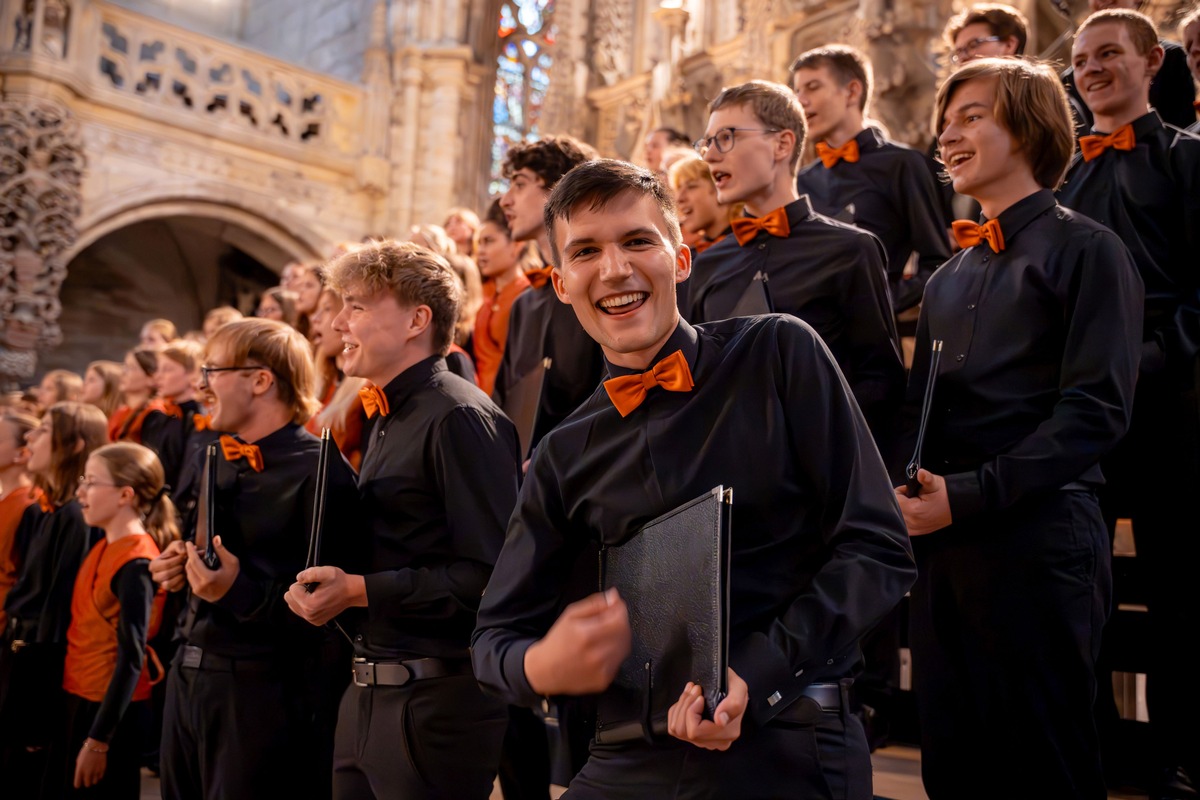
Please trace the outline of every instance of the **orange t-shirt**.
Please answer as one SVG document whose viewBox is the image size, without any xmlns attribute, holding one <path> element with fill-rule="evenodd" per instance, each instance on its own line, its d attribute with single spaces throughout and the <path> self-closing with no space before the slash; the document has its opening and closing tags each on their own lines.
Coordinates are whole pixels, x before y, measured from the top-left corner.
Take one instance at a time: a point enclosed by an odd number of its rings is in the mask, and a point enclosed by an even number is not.
<svg viewBox="0 0 1200 800">
<path fill-rule="evenodd" d="M 484 283 L 484 300 L 477 315 L 473 341 L 478 382 L 482 390 L 490 396 L 493 392 L 495 380 L 505 347 L 511 309 L 517 297 L 531 285 L 528 279 L 523 273 L 497 293 L 495 280 Z"/>
<path fill-rule="evenodd" d="M 37 501 L 42 494 L 36 487 L 16 487 L 0 499 L 0 632 L 7 628 L 7 618 L 3 608 L 8 592 L 15 583 L 20 566 L 14 552 L 16 532 L 20 521 L 27 507 Z"/>
<path fill-rule="evenodd" d="M 143 534 L 125 536 L 110 544 L 107 539 L 101 539 L 91 550 L 81 566 L 75 582 L 71 608 L 72 619 L 68 631 L 63 687 L 68 692 L 94 702 L 102 702 L 116 667 L 118 643 L 117 628 L 120 609 L 119 600 L 111 588 L 112 579 L 123 566 L 135 559 L 155 559 L 161 552 L 151 536 Z M 160 626 L 166 595 L 161 587 L 155 592 L 147 638 L 153 638 Z M 150 662 L 147 658 L 131 700 L 136 701 L 148 699 L 151 693 Z"/>
</svg>

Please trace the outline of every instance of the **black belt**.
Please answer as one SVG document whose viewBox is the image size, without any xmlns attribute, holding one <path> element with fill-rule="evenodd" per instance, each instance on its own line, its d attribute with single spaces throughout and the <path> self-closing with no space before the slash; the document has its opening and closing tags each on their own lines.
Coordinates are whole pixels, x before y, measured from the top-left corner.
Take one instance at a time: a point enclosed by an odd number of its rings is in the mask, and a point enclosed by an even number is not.
<svg viewBox="0 0 1200 800">
<path fill-rule="evenodd" d="M 424 658 L 411 660 L 383 662 L 370 662 L 364 659 L 355 659 L 353 663 L 353 678 L 355 685 L 362 687 L 373 686 L 403 686 L 413 681 L 428 679 L 472 674 L 470 662 L 466 660 L 452 661 L 434 658 Z"/>
<path fill-rule="evenodd" d="M 819 683 L 809 685 L 802 690 L 801 695 L 816 701 L 823 711 L 836 712 L 842 710 L 842 687 L 836 683 Z"/>
<path fill-rule="evenodd" d="M 179 650 L 175 658 L 176 664 L 182 667 L 210 671 L 227 672 L 263 672 L 276 670 L 282 665 L 280 660 L 253 659 L 233 658 L 219 655 L 191 645 L 183 645 Z"/>
</svg>

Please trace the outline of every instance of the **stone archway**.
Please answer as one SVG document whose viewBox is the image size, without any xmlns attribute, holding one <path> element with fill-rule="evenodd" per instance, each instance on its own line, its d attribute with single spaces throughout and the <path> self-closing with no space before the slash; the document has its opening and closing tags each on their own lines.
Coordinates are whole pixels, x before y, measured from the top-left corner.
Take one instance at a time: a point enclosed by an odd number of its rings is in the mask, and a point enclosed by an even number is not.
<svg viewBox="0 0 1200 800">
<path fill-rule="evenodd" d="M 82 373 L 88 362 L 97 359 L 121 360 L 126 350 L 137 344 L 139 330 L 146 320 L 161 317 L 173 320 L 180 333 L 201 328 L 204 313 L 219 305 L 235 305 L 245 312 L 253 311 L 260 290 L 274 284 L 283 266 L 294 260 L 313 260 L 320 251 L 274 223 L 238 208 L 194 200 L 175 200 L 148 206 L 120 208 L 84 228 L 69 256 L 67 275 L 61 290 L 63 344 L 40 357 L 39 372 L 60 367 Z"/>
</svg>

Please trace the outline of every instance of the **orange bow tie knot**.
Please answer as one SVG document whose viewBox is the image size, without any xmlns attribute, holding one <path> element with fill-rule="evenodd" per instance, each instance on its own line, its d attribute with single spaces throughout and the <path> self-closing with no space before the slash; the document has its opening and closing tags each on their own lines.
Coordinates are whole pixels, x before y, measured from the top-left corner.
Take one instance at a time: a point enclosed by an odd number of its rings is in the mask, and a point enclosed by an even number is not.
<svg viewBox="0 0 1200 800">
<path fill-rule="evenodd" d="M 855 163 L 859 161 L 860 154 L 857 140 L 852 139 L 841 147 L 835 148 L 822 141 L 816 144 L 816 153 L 821 160 L 825 168 L 830 169 L 840 161 L 844 161 L 848 163 Z"/>
<path fill-rule="evenodd" d="M 38 499 L 38 503 L 41 510 L 46 513 L 53 513 L 56 508 L 48 496 L 43 493 L 40 493 Z"/>
<path fill-rule="evenodd" d="M 248 465 L 256 472 L 261 472 L 264 467 L 261 451 L 258 446 L 241 442 L 232 436 L 222 435 L 219 440 L 226 461 L 234 461 L 242 458 L 246 459 Z"/>
<path fill-rule="evenodd" d="M 657 386 L 671 392 L 685 392 L 693 390 L 694 384 L 690 369 L 681 349 L 662 359 L 649 370 L 639 374 L 617 377 L 604 381 L 604 387 L 614 405 L 623 418 L 627 416 L 644 401 L 649 390 Z"/>
<path fill-rule="evenodd" d="M 376 386 L 372 385 L 368 385 L 359 390 L 358 394 L 361 400 L 368 419 L 373 417 L 376 413 L 386 416 L 390 413 L 387 398 L 383 391 Z"/>
<path fill-rule="evenodd" d="M 1132 125 L 1128 124 L 1123 126 L 1106 136 L 1094 135 L 1083 136 L 1079 140 L 1080 151 L 1085 161 L 1090 161 L 1104 153 L 1109 147 L 1121 151 L 1130 151 L 1134 148 L 1136 141 Z"/>
<path fill-rule="evenodd" d="M 735 218 L 731 224 L 735 236 L 740 246 L 744 246 L 755 238 L 756 234 L 761 230 L 776 237 L 785 238 L 790 234 L 790 227 L 785 209 L 781 207 L 762 217 L 745 217 Z"/>
<path fill-rule="evenodd" d="M 169 399 L 163 399 L 163 413 L 172 418 L 181 419 L 183 415 L 183 410 L 177 403 Z"/>
<path fill-rule="evenodd" d="M 211 430 L 211 419 L 209 415 L 196 414 L 193 418 L 193 423 L 195 431 L 200 432 L 208 430 Z"/>
<path fill-rule="evenodd" d="M 998 219 L 992 219 L 981 225 L 968 220 L 957 220 L 952 223 L 952 230 L 956 240 L 961 248 L 965 249 L 986 241 L 994 253 L 998 253 L 1004 250 L 1005 243 Z"/>
<path fill-rule="evenodd" d="M 551 280 L 551 276 L 554 266 L 548 266 L 543 268 L 528 270 L 525 274 L 533 289 L 539 289 L 546 285 Z"/>
</svg>

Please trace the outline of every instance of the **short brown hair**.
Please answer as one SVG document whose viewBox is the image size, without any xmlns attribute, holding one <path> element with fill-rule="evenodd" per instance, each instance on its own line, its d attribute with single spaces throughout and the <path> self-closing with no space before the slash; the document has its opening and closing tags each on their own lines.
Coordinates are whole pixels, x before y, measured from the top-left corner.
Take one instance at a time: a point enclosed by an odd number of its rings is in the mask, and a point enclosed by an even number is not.
<svg viewBox="0 0 1200 800">
<path fill-rule="evenodd" d="M 1009 132 L 1028 161 L 1038 183 L 1046 188 L 1055 189 L 1060 185 L 1074 151 L 1074 130 L 1069 103 L 1061 81 L 1049 65 L 1020 59 L 1004 58 L 986 58 L 970 62 L 948 77 L 938 91 L 933 126 L 939 137 L 944 130 L 946 110 L 953 95 L 960 86 L 973 79 L 996 78 L 993 112 L 998 123 Z"/>
<path fill-rule="evenodd" d="M 1140 55 L 1147 56 L 1155 46 L 1159 46 L 1159 37 L 1156 27 L 1149 17 L 1136 11 L 1125 9 L 1106 9 L 1092 14 L 1083 21 L 1074 33 L 1076 38 L 1088 28 L 1101 23 L 1115 23 L 1124 27 L 1127 31 L 1131 41 Z"/>
<path fill-rule="evenodd" d="M 179 364 L 188 372 L 194 372 L 199 366 L 203 358 L 204 347 L 197 342 L 181 339 L 170 342 L 159 354 Z"/>
<path fill-rule="evenodd" d="M 550 191 L 562 176 L 579 164 L 598 158 L 598 154 L 594 148 L 572 137 L 565 136 L 546 136 L 535 142 L 521 143 L 510 148 L 504 158 L 501 172 L 505 178 L 510 178 L 520 169 L 529 169 L 541 179 L 546 190 Z"/>
<path fill-rule="evenodd" d="M 402 307 L 427 306 L 432 311 L 433 349 L 443 355 L 447 353 L 453 340 L 463 294 L 459 279 L 445 258 L 414 243 L 386 240 L 372 242 L 340 256 L 329 264 L 330 284 L 344 295 L 352 288 L 360 287 L 368 295 L 389 291 Z"/>
<path fill-rule="evenodd" d="M 858 80 L 862 88 L 862 94 L 859 101 L 859 110 L 865 113 L 871 94 L 873 83 L 873 75 L 870 61 L 861 51 L 848 45 L 834 44 L 812 49 L 801 54 L 792 64 L 790 69 L 793 74 L 802 69 L 816 69 L 823 66 L 827 68 L 842 88 L 847 87 L 851 81 Z"/>
<path fill-rule="evenodd" d="M 729 106 L 745 106 L 766 126 L 794 132 L 796 140 L 790 163 L 793 172 L 797 169 L 806 138 L 806 121 L 803 110 L 792 89 L 781 84 L 762 80 L 753 80 L 737 86 L 724 88 L 710 104 L 708 110 L 710 114 L 721 108 Z"/>
<path fill-rule="evenodd" d="M 569 220 L 572 213 L 582 207 L 595 211 L 601 211 L 628 194 L 653 198 L 667 225 L 666 233 L 673 248 L 678 249 L 683 241 L 673 196 L 650 170 L 626 162 L 610 159 L 600 159 L 580 165 L 564 176 L 551 193 L 544 207 L 545 225 L 556 265 L 562 262 L 555 234 L 555 226 L 558 220 Z"/>
<path fill-rule="evenodd" d="M 70 501 L 77 488 L 78 477 L 84 470 L 88 456 L 96 449 L 107 442 L 107 419 L 97 406 L 76 402 L 60 402 L 50 406 L 43 418 L 49 418 L 51 442 L 51 463 L 48 475 L 33 475 L 35 485 L 44 492 L 55 506 L 61 506 Z"/>
<path fill-rule="evenodd" d="M 68 370 L 56 369 L 46 373 L 42 381 L 49 379 L 54 387 L 55 395 L 55 402 L 62 401 L 78 401 L 82 395 L 83 379 L 77 374 Z"/>
<path fill-rule="evenodd" d="M 293 423 L 304 424 L 321 407 L 315 396 L 315 374 L 310 345 L 303 335 L 287 324 L 273 320 L 257 318 L 249 318 L 226 324 L 220 328 L 208 342 L 205 351 L 207 357 L 217 350 L 222 350 L 231 363 L 225 366 L 239 366 L 262 365 L 274 375 L 278 400 L 291 410 Z"/>
<path fill-rule="evenodd" d="M 148 329 L 159 332 L 166 341 L 170 341 L 178 338 L 177 328 L 173 322 L 167 319 L 161 318 L 158 318 L 147 321 L 141 328 Z"/>
<path fill-rule="evenodd" d="M 953 49 L 956 37 L 965 28 L 973 24 L 985 24 L 993 35 L 1002 39 L 1015 38 L 1017 42 L 1016 55 L 1024 54 L 1027 44 L 1029 25 L 1028 21 L 1021 11 L 1011 6 L 1003 4 L 984 3 L 970 6 L 951 18 L 944 29 L 943 38 L 949 48 Z"/>
<path fill-rule="evenodd" d="M 1183 39 L 1186 28 L 1196 23 L 1200 22 L 1200 4 L 1185 15 L 1180 21 L 1178 25 L 1178 32 L 1181 40 Z"/>
</svg>

